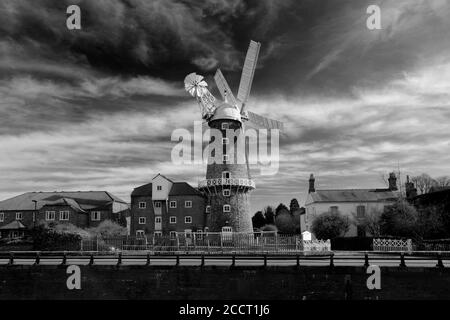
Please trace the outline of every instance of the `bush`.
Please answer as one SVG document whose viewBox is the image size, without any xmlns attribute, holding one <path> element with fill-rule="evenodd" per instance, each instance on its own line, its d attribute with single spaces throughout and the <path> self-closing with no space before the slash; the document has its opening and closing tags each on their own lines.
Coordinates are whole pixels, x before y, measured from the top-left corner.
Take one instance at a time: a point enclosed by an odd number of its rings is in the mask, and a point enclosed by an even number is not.
<svg viewBox="0 0 450 320">
<path fill-rule="evenodd" d="M 58 232 L 55 230 L 44 225 L 39 225 L 31 229 L 31 236 L 33 243 L 33 250 L 48 251 L 75 251 L 80 250 L 80 246 L 81 236 L 77 234 Z"/>
<path fill-rule="evenodd" d="M 127 228 L 120 225 L 110 220 L 104 220 L 96 227 L 90 228 L 87 230 L 92 236 L 104 238 L 110 238 L 123 236 L 127 235 L 128 231 Z"/>
<path fill-rule="evenodd" d="M 315 218 L 312 224 L 312 231 L 317 239 L 324 239 L 322 240 L 332 239 L 337 237 L 342 236 L 348 231 L 349 227 L 349 220 L 339 213 L 327 212 L 322 214 Z"/>
<path fill-rule="evenodd" d="M 285 234 L 291 234 L 295 233 L 295 226 L 294 222 L 293 217 L 289 212 L 288 210 L 283 208 L 279 212 L 275 219 L 275 223 L 277 228 L 280 233 Z"/>
</svg>

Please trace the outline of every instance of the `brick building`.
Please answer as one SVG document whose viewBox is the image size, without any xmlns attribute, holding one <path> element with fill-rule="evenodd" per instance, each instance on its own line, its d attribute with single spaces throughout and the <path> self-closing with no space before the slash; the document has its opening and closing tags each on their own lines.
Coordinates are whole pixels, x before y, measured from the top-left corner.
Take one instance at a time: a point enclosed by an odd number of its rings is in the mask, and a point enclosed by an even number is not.
<svg viewBox="0 0 450 320">
<path fill-rule="evenodd" d="M 129 208 L 128 204 L 119 198 L 105 191 L 80 191 L 76 192 L 29 192 L 0 202 L 0 237 L 16 237 L 23 236 L 27 229 L 31 228 L 40 221 L 70 223 L 81 228 L 94 227 L 105 220 L 119 221 L 122 215 L 126 216 Z"/>
<path fill-rule="evenodd" d="M 159 174 L 152 179 L 152 182 L 141 186 L 134 189 L 131 195 L 131 235 L 142 236 L 146 234 L 165 235 L 169 235 L 175 238 L 175 232 L 184 232 L 189 233 L 203 230 L 206 222 L 206 214 L 207 209 L 205 197 L 196 189 L 185 182 L 175 182 Z"/>
</svg>

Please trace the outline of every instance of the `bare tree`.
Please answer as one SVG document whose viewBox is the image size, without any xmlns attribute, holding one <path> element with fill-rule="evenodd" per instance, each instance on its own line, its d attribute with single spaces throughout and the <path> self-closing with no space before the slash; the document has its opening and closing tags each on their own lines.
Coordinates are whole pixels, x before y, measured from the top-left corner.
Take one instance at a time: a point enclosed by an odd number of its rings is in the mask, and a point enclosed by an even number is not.
<svg viewBox="0 0 450 320">
<path fill-rule="evenodd" d="M 450 177 L 448 176 L 442 176 L 435 179 L 436 181 L 437 187 L 438 187 L 442 188 L 450 186 Z"/>
<path fill-rule="evenodd" d="M 376 208 L 372 208 L 372 210 L 364 215 L 363 217 L 358 217 L 356 213 L 352 213 L 353 217 L 353 223 L 357 226 L 363 227 L 371 236 L 376 237 L 380 236 L 381 232 L 380 221 L 382 213 L 382 211 Z"/>
<path fill-rule="evenodd" d="M 414 184 L 420 194 L 424 194 L 429 193 L 431 189 L 437 185 L 437 182 L 427 174 L 424 173 L 419 176 L 412 177 L 411 180 Z"/>
</svg>

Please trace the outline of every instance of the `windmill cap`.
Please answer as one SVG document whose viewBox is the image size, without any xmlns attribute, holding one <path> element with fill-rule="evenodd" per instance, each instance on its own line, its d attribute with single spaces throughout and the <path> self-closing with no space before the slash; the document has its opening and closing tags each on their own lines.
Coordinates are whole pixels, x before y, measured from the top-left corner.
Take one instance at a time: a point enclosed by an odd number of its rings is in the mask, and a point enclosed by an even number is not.
<svg viewBox="0 0 450 320">
<path fill-rule="evenodd" d="M 236 107 L 226 102 L 222 102 L 216 109 L 210 121 L 226 119 L 227 120 L 232 120 L 241 122 L 241 119 L 240 110 Z"/>
</svg>

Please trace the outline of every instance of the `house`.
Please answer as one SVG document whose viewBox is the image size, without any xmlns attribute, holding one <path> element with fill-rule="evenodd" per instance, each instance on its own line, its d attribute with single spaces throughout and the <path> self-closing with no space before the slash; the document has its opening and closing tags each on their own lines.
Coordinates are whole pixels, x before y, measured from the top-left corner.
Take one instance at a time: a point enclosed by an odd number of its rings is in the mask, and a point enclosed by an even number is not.
<svg viewBox="0 0 450 320">
<path fill-rule="evenodd" d="M 207 212 L 206 199 L 197 189 L 184 182 L 175 182 L 160 174 L 152 178 L 152 182 L 141 186 L 134 189 L 131 195 L 131 235 L 142 236 L 149 234 L 154 234 L 157 236 L 168 235 L 175 239 L 177 232 L 181 232 L 190 233 L 204 230 Z"/>
<path fill-rule="evenodd" d="M 364 236 L 368 235 L 364 227 L 358 224 L 358 220 L 362 220 L 370 213 L 376 211 L 383 211 L 385 206 L 392 205 L 398 199 L 399 195 L 397 188 L 396 177 L 394 173 L 390 173 L 389 180 L 389 187 L 385 189 L 338 189 L 326 190 L 320 189 L 316 190 L 315 185 L 315 179 L 312 173 L 309 180 L 309 188 L 307 197 L 305 203 L 306 212 L 305 221 L 305 229 L 312 232 L 311 227 L 314 218 L 323 213 L 328 212 L 338 212 L 349 219 L 349 231 L 344 235 L 349 237 L 354 236 Z"/>
<path fill-rule="evenodd" d="M 122 215 L 126 214 L 129 207 L 127 203 L 119 198 L 105 191 L 89 191 L 63 192 L 29 192 L 0 202 L 0 237 L 12 237 L 23 236 L 27 230 L 31 228 L 41 221 L 65 223 L 71 223 L 80 228 L 93 227 L 105 220 L 119 221 Z"/>
</svg>

